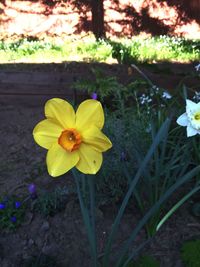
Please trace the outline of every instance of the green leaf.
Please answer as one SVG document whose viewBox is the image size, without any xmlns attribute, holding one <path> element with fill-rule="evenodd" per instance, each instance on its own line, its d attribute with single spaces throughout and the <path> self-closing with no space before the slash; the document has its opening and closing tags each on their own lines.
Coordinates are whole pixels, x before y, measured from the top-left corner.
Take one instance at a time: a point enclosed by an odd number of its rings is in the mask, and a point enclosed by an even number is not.
<svg viewBox="0 0 200 267">
<path fill-rule="evenodd" d="M 130 184 L 129 189 L 126 194 L 119 210 L 110 233 L 105 249 L 105 254 L 103 260 L 103 266 L 108 266 L 110 252 L 112 243 L 124 212 L 130 198 L 143 172 L 159 144 L 163 139 L 168 130 L 170 124 L 170 120 L 166 118 L 166 120 L 161 127 L 158 132 L 154 139 L 154 140 L 143 161 L 140 166 L 136 174 L 133 178 L 131 176 L 130 180 L 132 181 Z M 122 259 L 126 252 L 125 250 L 125 252 L 122 256 Z"/>
<path fill-rule="evenodd" d="M 181 249 L 181 256 L 182 260 L 186 266 L 187 267 L 199 267 L 200 261 L 200 240 L 193 240 L 191 241 L 186 241 L 183 245 Z"/>
</svg>

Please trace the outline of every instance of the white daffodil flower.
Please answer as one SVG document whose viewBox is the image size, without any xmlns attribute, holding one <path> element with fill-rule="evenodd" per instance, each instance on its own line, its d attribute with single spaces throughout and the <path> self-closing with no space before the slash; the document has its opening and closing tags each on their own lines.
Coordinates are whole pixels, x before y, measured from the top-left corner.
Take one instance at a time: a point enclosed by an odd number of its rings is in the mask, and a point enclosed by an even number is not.
<svg viewBox="0 0 200 267">
<path fill-rule="evenodd" d="M 167 99 L 171 99 L 173 97 L 166 91 L 164 91 L 162 95 L 162 98 Z"/>
<path fill-rule="evenodd" d="M 177 120 L 177 122 L 180 126 L 184 126 L 187 127 L 187 137 L 193 136 L 197 134 L 200 134 L 200 101 L 199 103 L 195 103 L 192 101 L 187 99 L 186 102 L 186 112 L 180 116 Z"/>
<path fill-rule="evenodd" d="M 195 91 L 195 96 L 194 94 L 193 98 L 195 101 L 200 101 L 200 92 Z"/>
<path fill-rule="evenodd" d="M 196 71 L 199 72 L 200 70 L 200 64 L 199 64 L 195 66 Z"/>
</svg>

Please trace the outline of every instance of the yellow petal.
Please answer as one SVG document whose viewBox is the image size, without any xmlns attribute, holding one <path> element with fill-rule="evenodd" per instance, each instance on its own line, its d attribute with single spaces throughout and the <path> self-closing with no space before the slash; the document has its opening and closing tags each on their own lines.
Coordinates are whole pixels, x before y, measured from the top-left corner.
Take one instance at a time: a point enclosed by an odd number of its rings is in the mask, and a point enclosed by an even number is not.
<svg viewBox="0 0 200 267">
<path fill-rule="evenodd" d="M 51 176 L 56 177 L 62 175 L 68 171 L 76 165 L 79 160 L 79 156 L 77 152 L 78 151 L 69 152 L 65 150 L 58 144 L 54 144 L 48 151 L 46 160 L 47 164 L 48 171 Z"/>
<path fill-rule="evenodd" d="M 73 128 L 75 125 L 75 113 L 73 107 L 66 101 L 62 99 L 58 98 L 55 98 L 48 100 L 45 105 L 45 115 L 48 119 L 49 118 L 57 120 L 64 129 L 69 128 Z"/>
<path fill-rule="evenodd" d="M 61 124 L 55 123 L 57 122 L 49 119 L 47 119 L 38 123 L 35 127 L 33 131 L 33 135 L 35 142 L 39 145 L 44 148 L 49 149 L 53 144 L 58 142 L 58 139 L 63 129 L 62 128 L 60 125 Z"/>
<path fill-rule="evenodd" d="M 87 174 L 96 174 L 100 168 L 102 164 L 103 158 L 101 153 L 93 149 L 92 146 L 82 143 L 78 151 L 80 159 L 77 164 L 76 167 L 80 172 Z"/>
<path fill-rule="evenodd" d="M 83 132 L 82 133 L 82 140 L 85 144 L 89 144 L 90 145 L 96 150 L 100 152 L 103 152 L 107 150 L 112 147 L 112 144 L 110 140 L 95 126 L 91 126 L 89 129 Z"/>
<path fill-rule="evenodd" d="M 95 100 L 89 99 L 91 100 L 87 100 L 81 103 L 78 108 L 76 114 L 76 128 L 81 131 L 82 130 L 86 129 L 91 126 L 94 125 L 100 129 L 102 129 L 102 128 L 104 124 L 104 114 L 102 106 L 100 102 Z"/>
</svg>

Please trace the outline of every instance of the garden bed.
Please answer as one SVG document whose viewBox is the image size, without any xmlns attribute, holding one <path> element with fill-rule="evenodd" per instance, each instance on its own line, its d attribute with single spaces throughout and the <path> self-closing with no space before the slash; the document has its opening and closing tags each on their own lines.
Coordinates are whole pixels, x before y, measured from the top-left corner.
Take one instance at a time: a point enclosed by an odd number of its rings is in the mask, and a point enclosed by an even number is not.
<svg viewBox="0 0 200 267">
<path fill-rule="evenodd" d="M 0 181 L 0 195 L 15 195 L 19 198 L 26 198 L 29 194 L 28 187 L 31 183 L 35 184 L 39 195 L 53 192 L 55 188 L 60 188 L 65 197 L 64 205 L 61 211 L 56 210 L 52 217 L 36 211 L 31 206 L 32 200 L 28 200 L 29 204 L 22 225 L 14 231 L 2 230 L 0 237 L 0 266 L 5 267 L 17 267 L 34 266 L 27 263 L 32 257 L 39 259 L 49 260 L 48 266 L 69 267 L 87 267 L 90 262 L 88 243 L 84 226 L 82 221 L 77 197 L 74 191 L 74 180 L 70 174 L 55 179 L 50 177 L 47 172 L 45 162 L 45 156 L 46 152 L 35 144 L 32 135 L 33 128 L 43 117 L 43 107 L 46 100 L 53 97 L 59 97 L 74 100 L 73 83 L 84 78 L 93 79 L 90 67 L 100 67 L 107 75 L 117 77 L 120 83 L 125 84 L 133 79 L 141 78 L 140 74 L 134 69 L 129 73 L 127 65 L 111 65 L 96 63 L 75 63 L 51 64 L 41 64 L 31 65 L 21 64 L 0 66 L 0 119 L 1 123 L 0 134 L 1 138 Z M 144 251 L 148 254 L 153 256 L 161 262 L 161 267 L 182 267 L 180 256 L 180 249 L 183 241 L 199 236 L 200 225 L 199 220 L 190 214 L 190 204 L 186 204 L 165 224 Z M 161 63 L 163 64 L 143 65 L 139 66 L 143 71 L 156 85 L 172 92 L 184 77 L 186 86 L 196 88 L 200 85 L 197 77 L 191 78 L 194 72 L 194 64 Z M 99 243 L 99 254 L 102 253 L 106 237 L 109 232 L 119 204 L 117 200 L 116 203 L 100 205 L 97 210 L 97 228 Z M 135 206 L 130 205 L 125 215 L 116 239 L 116 246 L 123 242 L 137 223 L 139 213 Z M 77 103 L 85 97 L 87 93 L 78 91 L 76 97 Z M 144 238 L 146 232 L 142 231 L 138 237 L 135 246 L 139 245 Z"/>
</svg>

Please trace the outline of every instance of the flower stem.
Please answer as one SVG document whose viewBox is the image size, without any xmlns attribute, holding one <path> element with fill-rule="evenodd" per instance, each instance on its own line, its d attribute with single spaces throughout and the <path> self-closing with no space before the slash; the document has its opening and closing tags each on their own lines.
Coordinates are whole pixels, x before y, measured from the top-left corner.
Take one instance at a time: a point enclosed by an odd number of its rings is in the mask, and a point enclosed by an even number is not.
<svg viewBox="0 0 200 267">
<path fill-rule="evenodd" d="M 77 171 L 74 169 L 72 169 L 72 172 L 75 179 L 79 201 L 83 219 L 86 229 L 88 237 L 91 250 L 91 253 L 93 261 L 93 267 L 97 267 L 98 266 L 97 259 L 96 239 L 95 231 L 94 208 L 94 185 L 90 184 L 90 180 L 92 180 L 92 179 L 88 179 L 89 186 L 90 192 L 90 205 L 91 203 L 90 209 L 91 207 L 90 213 L 84 202 L 83 195 L 83 194 L 86 195 L 85 192 L 81 192 L 81 188 L 80 185 L 81 181 L 80 177 L 81 178 Z M 91 214 L 91 219 L 90 217 Z"/>
<path fill-rule="evenodd" d="M 136 70 L 137 70 L 140 75 L 153 87 L 154 85 L 150 79 L 146 76 L 147 75 L 143 73 L 136 65 L 132 63 L 131 66 L 132 67 Z"/>
<path fill-rule="evenodd" d="M 94 242 L 95 248 L 94 246 L 95 251 L 94 258 L 94 267 L 98 266 L 97 265 L 97 247 L 96 236 L 96 232 L 95 215 L 95 188 L 94 177 L 88 176 L 88 181 L 90 196 L 90 216 L 91 224 L 93 235 Z"/>
</svg>

